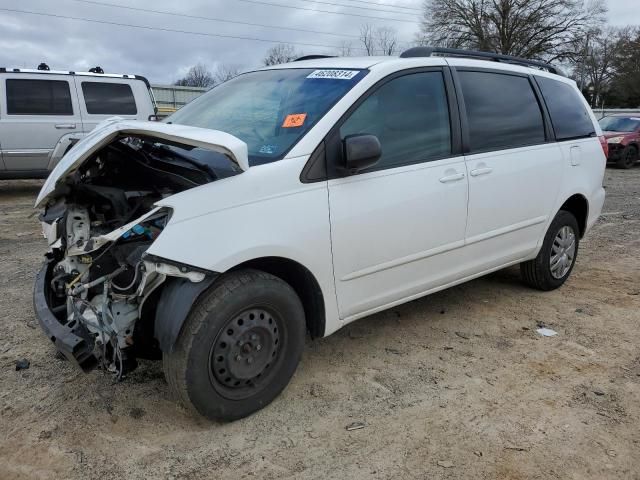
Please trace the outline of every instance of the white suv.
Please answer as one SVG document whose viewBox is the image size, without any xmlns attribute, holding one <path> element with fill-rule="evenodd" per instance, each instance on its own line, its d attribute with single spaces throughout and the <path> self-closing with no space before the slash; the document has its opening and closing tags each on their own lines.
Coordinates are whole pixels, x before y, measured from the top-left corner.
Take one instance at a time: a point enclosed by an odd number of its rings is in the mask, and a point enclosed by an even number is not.
<svg viewBox="0 0 640 480">
<path fill-rule="evenodd" d="M 46 64 L 41 64 L 38 70 L 0 68 L 0 179 L 15 178 L 46 178 L 65 153 L 81 138 L 103 120 L 118 115 L 130 119 L 147 120 L 156 113 L 152 92 L 148 81 L 143 76 L 106 74 L 98 66 L 91 72 L 50 71 Z"/>
<path fill-rule="evenodd" d="M 35 284 L 35 306 L 41 325 L 60 351 L 86 370 L 99 363 L 120 378 L 137 365 L 136 358 L 163 358 L 167 381 L 183 403 L 208 418 L 235 420 L 267 405 L 287 385 L 301 357 L 307 330 L 314 337 L 326 336 L 354 320 L 511 265 L 520 264 L 525 282 L 543 291 L 560 287 L 572 272 L 581 239 L 598 218 L 605 196 L 602 184 L 606 161 L 599 125 L 575 85 L 549 65 L 508 57 L 474 52 L 417 48 L 396 57 L 313 58 L 243 74 L 211 90 L 161 123 L 110 120 L 95 129 L 64 158 L 46 182 L 37 201 L 50 251 Z"/>
</svg>

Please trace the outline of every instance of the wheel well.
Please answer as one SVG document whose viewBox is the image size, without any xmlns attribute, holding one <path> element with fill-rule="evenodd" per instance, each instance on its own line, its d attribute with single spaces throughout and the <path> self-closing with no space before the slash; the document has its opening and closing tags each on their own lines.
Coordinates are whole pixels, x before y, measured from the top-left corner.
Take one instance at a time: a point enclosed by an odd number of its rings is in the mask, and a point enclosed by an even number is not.
<svg viewBox="0 0 640 480">
<path fill-rule="evenodd" d="M 565 201 L 560 209 L 570 212 L 576 217 L 580 231 L 580 237 L 584 236 L 586 228 L 588 215 L 588 203 L 585 197 L 579 194 L 575 194 Z"/>
<path fill-rule="evenodd" d="M 244 268 L 252 268 L 266 272 L 280 278 L 289 284 L 297 294 L 302 302 L 305 313 L 307 329 L 310 333 L 312 338 L 318 338 L 324 336 L 325 328 L 325 305 L 322 291 L 317 281 L 311 272 L 304 266 L 292 260 L 280 257 L 264 257 L 251 260 L 235 266 L 232 270 L 236 270 Z"/>
</svg>

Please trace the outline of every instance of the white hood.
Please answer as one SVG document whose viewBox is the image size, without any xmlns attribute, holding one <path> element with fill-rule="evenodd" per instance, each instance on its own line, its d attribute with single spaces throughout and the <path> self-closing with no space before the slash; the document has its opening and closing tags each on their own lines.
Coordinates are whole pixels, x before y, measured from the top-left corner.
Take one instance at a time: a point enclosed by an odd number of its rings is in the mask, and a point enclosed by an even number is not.
<svg viewBox="0 0 640 480">
<path fill-rule="evenodd" d="M 165 123 L 124 120 L 118 117 L 114 117 L 104 121 L 74 146 L 60 161 L 49 176 L 39 194 L 35 204 L 36 208 L 41 206 L 50 196 L 59 182 L 71 174 L 79 167 L 94 153 L 111 142 L 118 136 L 123 134 L 138 135 L 146 135 L 179 143 L 212 150 L 226 155 L 244 171 L 248 170 L 248 148 L 245 142 L 230 134 L 215 130 Z"/>
</svg>

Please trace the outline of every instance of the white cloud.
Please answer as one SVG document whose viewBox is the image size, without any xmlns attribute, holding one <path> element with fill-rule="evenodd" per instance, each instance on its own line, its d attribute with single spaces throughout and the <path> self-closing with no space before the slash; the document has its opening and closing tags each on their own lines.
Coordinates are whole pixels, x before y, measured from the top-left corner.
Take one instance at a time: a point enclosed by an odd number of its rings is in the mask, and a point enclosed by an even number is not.
<svg viewBox="0 0 640 480">
<path fill-rule="evenodd" d="M 202 62 L 214 69 L 218 62 L 244 66 L 248 69 L 259 64 L 271 43 L 164 32 L 0 11 L 0 67 L 34 67 L 44 60 L 54 69 L 83 70 L 100 64 L 107 72 L 142 74 L 155 83 L 169 83 L 179 78 L 194 64 Z M 354 46 L 358 45 L 358 39 L 311 33 L 311 30 L 358 36 L 360 26 L 365 23 L 396 28 L 401 42 L 411 42 L 418 28 L 419 12 L 415 11 L 415 24 L 328 14 L 248 3 L 237 0 L 155 0 L 94 0 L 100 2 L 193 15 L 303 29 L 297 31 L 232 24 L 88 4 L 72 0 L 0 0 L 0 8 L 16 9 L 162 28 L 271 39 L 282 41 L 340 46 L 343 41 L 351 41 Z M 640 24 L 640 0 L 609 0 L 609 21 L 615 25 Z M 408 16 L 354 9 L 346 9 L 299 0 L 264 0 L 274 3 L 384 17 L 413 18 Z M 370 2 L 371 7 L 387 9 L 392 4 L 420 8 L 423 0 L 379 0 Z M 300 52 L 336 54 L 337 48 L 297 46 Z M 349 0 L 325 0 L 362 6 L 366 4 Z"/>
<path fill-rule="evenodd" d="M 608 0 L 607 4 L 609 9 L 608 15 L 608 19 L 611 24 L 617 26 L 636 25 L 640 25 L 640 1 L 636 0 Z"/>
<path fill-rule="evenodd" d="M 156 31 L 4 11 L 0 10 L 0 66 L 13 67 L 34 67 L 44 60 L 52 69 L 69 70 L 83 70 L 100 64 L 107 72 L 142 74 L 155 83 L 168 83 L 177 79 L 195 63 L 203 62 L 213 69 L 218 62 L 239 65 L 249 68 L 259 64 L 266 51 L 273 43 Z M 15 9 L 163 28 L 268 39 L 285 42 L 310 43 L 337 47 L 296 47 L 303 53 L 335 53 L 342 41 L 350 38 L 311 33 L 307 30 L 324 31 L 340 34 L 358 35 L 361 24 L 387 25 L 396 28 L 401 42 L 411 42 L 418 28 L 417 24 L 394 22 L 274 7 L 229 0 L 184 0 L 177 3 L 173 0 L 156 0 L 152 3 L 142 0 L 95 0 L 101 2 L 193 15 L 303 29 L 298 31 L 240 25 L 129 10 L 83 3 L 72 0 L 58 0 L 54 2 L 43 0 L 0 0 L 0 8 Z M 364 10 L 344 9 L 299 1 L 294 3 L 284 0 L 266 0 L 271 2 L 302 6 L 308 8 L 332 9 L 382 17 L 386 15 L 410 19 L 408 15 L 394 15 Z M 421 0 L 395 0 L 398 5 L 420 7 Z M 366 6 L 360 2 L 352 5 Z M 390 0 L 382 1 L 391 5 Z M 340 0 L 341 4 L 350 0 Z M 416 12 L 416 22 L 420 13 Z"/>
</svg>

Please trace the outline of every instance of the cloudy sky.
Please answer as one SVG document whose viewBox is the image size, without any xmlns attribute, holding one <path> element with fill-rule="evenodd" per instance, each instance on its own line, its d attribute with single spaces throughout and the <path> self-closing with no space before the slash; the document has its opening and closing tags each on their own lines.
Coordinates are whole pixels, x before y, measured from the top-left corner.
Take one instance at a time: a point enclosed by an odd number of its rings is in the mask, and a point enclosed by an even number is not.
<svg viewBox="0 0 640 480">
<path fill-rule="evenodd" d="M 33 68 L 44 60 L 53 69 L 82 71 L 99 64 L 108 72 L 142 74 L 153 83 L 170 83 L 181 77 L 191 65 L 202 62 L 214 69 L 218 62 L 248 68 L 259 64 L 268 48 L 279 42 L 293 43 L 303 53 L 335 53 L 341 45 L 351 42 L 354 47 L 358 46 L 357 36 L 362 23 L 395 28 L 403 45 L 411 41 L 418 29 L 421 0 L 183 0 L 153 0 L 0 0 L 0 66 Z M 640 0 L 608 0 L 610 22 L 615 25 L 640 24 Z M 342 7 L 330 4 L 353 5 Z"/>
</svg>

